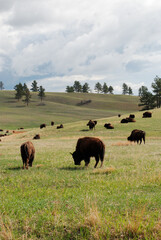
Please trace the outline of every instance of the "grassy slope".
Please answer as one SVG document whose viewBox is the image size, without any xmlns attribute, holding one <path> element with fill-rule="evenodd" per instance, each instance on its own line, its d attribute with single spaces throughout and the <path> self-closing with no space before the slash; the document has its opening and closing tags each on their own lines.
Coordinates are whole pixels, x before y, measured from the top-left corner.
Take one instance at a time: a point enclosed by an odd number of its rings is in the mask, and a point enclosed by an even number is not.
<svg viewBox="0 0 161 240">
<path fill-rule="evenodd" d="M 44 122 L 49 125 L 52 120 L 57 124 L 77 121 L 82 120 L 97 119 L 105 117 L 114 116 L 120 113 L 129 113 L 134 112 L 138 110 L 138 97 L 132 96 L 115 95 L 91 94 L 79 94 L 74 93 L 70 94 L 64 93 L 46 93 L 46 97 L 42 105 L 36 94 L 32 93 L 32 97 L 31 102 L 27 108 L 22 101 L 18 102 L 14 99 L 15 93 L 14 91 L 0 91 L 0 128 L 8 128 L 15 129 L 21 127 L 27 128 L 40 126 L 39 125 Z M 84 105 L 80 106 L 76 105 L 83 100 L 89 100 L 89 99 L 93 101 L 89 104 Z"/>
<path fill-rule="evenodd" d="M 0 162 L 0 210 L 1 214 L 0 221 L 0 239 L 94 239 L 161 239 L 161 225 L 160 221 L 161 197 L 161 154 L 160 150 L 161 142 L 161 109 L 153 110 L 153 117 L 149 119 L 143 119 L 141 112 L 136 113 L 136 123 L 120 124 L 120 118 L 114 117 L 99 119 L 95 131 L 88 131 L 85 120 L 77 122 L 69 123 L 64 124 L 64 129 L 58 130 L 54 127 L 49 126 L 45 129 L 34 128 L 29 129 L 22 133 L 12 135 L 2 139 L 0 146 L 1 151 Z M 96 136 L 101 138 L 104 142 L 106 146 L 106 151 L 104 165 L 102 169 L 92 169 L 95 162 L 93 158 L 88 168 L 84 168 L 84 163 L 80 166 L 75 166 L 69 152 L 74 151 L 77 139 L 81 136 Z M 33 168 L 27 171 L 21 169 L 22 164 L 19 149 L 20 145 L 26 140 L 32 140 L 36 149 L 36 156 Z M 146 144 L 139 145 L 135 144 L 128 145 L 126 138 L 135 127 L 146 131 Z M 110 122 L 115 126 L 115 130 L 106 130 L 103 126 L 105 122 Z M 42 139 L 33 141 L 32 138 L 36 133 L 40 133 Z"/>
</svg>

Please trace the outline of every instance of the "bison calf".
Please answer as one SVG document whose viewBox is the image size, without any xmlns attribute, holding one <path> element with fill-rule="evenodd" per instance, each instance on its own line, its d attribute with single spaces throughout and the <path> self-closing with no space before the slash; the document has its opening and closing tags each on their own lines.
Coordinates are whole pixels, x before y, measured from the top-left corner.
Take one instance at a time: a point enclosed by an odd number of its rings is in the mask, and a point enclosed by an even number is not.
<svg viewBox="0 0 161 240">
<path fill-rule="evenodd" d="M 144 143 L 145 145 L 145 132 L 141 130 L 135 129 L 131 132 L 131 134 L 127 139 L 128 141 L 132 141 L 136 142 L 136 140 L 138 145 L 139 142 L 139 140 L 141 145 L 142 141 L 143 138 Z"/>
<path fill-rule="evenodd" d="M 32 142 L 28 141 L 28 142 L 23 143 L 20 148 L 22 160 L 23 162 L 23 170 L 26 166 L 26 169 L 28 169 L 28 166 L 32 167 L 33 160 L 34 160 L 35 151 L 34 144 L 33 146 Z"/>
<path fill-rule="evenodd" d="M 89 166 L 88 165 L 90 162 L 90 157 L 95 157 L 96 163 L 94 167 L 96 168 L 100 158 L 101 162 L 101 167 L 102 167 L 104 159 L 105 150 L 105 146 L 103 142 L 98 138 L 90 137 L 85 137 L 83 138 L 79 138 L 77 142 L 76 149 L 73 153 L 71 153 L 74 160 L 75 165 L 80 165 L 82 160 L 86 161 L 85 162 L 85 166 Z"/>
</svg>

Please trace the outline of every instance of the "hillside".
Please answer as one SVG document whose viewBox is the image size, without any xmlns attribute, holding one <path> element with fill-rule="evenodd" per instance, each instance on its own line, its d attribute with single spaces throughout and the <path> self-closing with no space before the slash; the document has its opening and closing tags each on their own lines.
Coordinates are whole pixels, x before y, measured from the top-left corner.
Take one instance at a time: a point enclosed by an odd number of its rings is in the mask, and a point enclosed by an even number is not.
<svg viewBox="0 0 161 240">
<path fill-rule="evenodd" d="M 82 93 L 47 93 L 45 98 L 42 103 L 36 93 L 32 93 L 31 101 L 28 107 L 25 104 L 21 99 L 19 102 L 15 99 L 15 91 L 0 91 L 0 111 L 1 115 L 0 120 L 0 128 L 7 128 L 11 127 L 14 129 L 19 127 L 23 127 L 27 128 L 40 126 L 38 125 L 44 122 L 49 125 L 52 120 L 57 124 L 61 123 L 74 122 L 81 120 L 97 119 L 102 118 L 108 117 L 115 116 L 119 113 L 122 114 L 131 113 L 135 112 L 139 110 L 138 103 L 138 97 L 134 96 L 115 95 L 95 94 L 90 93 L 86 94 Z"/>
</svg>

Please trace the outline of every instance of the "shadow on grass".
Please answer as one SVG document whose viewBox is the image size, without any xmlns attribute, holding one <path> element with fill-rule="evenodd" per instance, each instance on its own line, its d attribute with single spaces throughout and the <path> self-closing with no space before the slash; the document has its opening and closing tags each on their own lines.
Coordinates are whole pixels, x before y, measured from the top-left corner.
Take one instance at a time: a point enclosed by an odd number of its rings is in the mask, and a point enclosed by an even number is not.
<svg viewBox="0 0 161 240">
<path fill-rule="evenodd" d="M 11 167 L 7 168 L 7 170 L 11 170 L 15 171 L 22 170 L 22 167 L 18 166 L 20 167 Z"/>
<path fill-rule="evenodd" d="M 84 170 L 88 168 L 85 167 L 62 167 L 57 169 L 62 170 L 73 171 L 78 170 Z"/>
<path fill-rule="evenodd" d="M 85 132 L 90 130 L 88 129 L 83 129 L 79 131 Z"/>
</svg>

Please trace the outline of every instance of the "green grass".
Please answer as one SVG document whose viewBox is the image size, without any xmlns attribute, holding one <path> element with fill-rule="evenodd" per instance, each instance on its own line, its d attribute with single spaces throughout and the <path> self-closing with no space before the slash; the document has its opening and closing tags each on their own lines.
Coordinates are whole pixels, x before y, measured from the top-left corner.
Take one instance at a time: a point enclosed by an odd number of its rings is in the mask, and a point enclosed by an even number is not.
<svg viewBox="0 0 161 240">
<path fill-rule="evenodd" d="M 19 102 L 15 99 L 15 91 L 0 91 L 0 108 L 1 112 L 0 121 L 0 128 L 10 128 L 15 129 L 21 127 L 27 128 L 36 127 L 45 122 L 48 126 L 52 120 L 57 124 L 63 123 L 74 122 L 81 120 L 97 119 L 106 117 L 115 116 L 119 113 L 122 114 L 134 112 L 139 110 L 138 105 L 138 97 L 134 96 L 112 95 L 99 94 L 67 93 L 46 93 L 46 96 L 42 103 L 40 101 L 36 93 L 32 93 L 31 102 L 27 108 L 25 104 L 21 99 Z M 91 103 L 80 106 L 76 105 L 85 100 L 91 99 Z"/>
<path fill-rule="evenodd" d="M 28 240 L 45 239 L 49 240 L 66 239 L 79 240 L 96 239 L 101 240 L 110 239 L 130 239 L 161 240 L 161 147 L 161 109 L 154 109 L 152 118 L 146 119 L 142 118 L 142 112 L 135 112 L 136 119 L 136 123 L 120 124 L 120 118 L 114 116 L 99 119 L 95 130 L 89 131 L 86 125 L 87 119 L 76 121 L 76 117 L 73 121 L 64 123 L 64 129 L 56 129 L 56 126 L 49 126 L 45 129 L 33 126 L 14 134 L 10 130 L 10 136 L 2 137 L 0 144 L 0 239 L 4 240 L 9 239 L 23 239 Z M 104 164 L 103 168 L 94 168 L 95 161 L 92 157 L 88 168 L 84 167 L 84 162 L 79 166 L 75 166 L 70 153 L 75 150 L 76 143 L 78 138 L 84 136 L 92 136 L 99 137 L 105 143 L 106 149 Z M 33 167 L 28 170 L 22 170 L 22 162 L 20 154 L 20 145 L 24 142 L 29 140 L 32 141 L 36 150 L 36 154 Z M 146 134 L 146 143 L 140 145 L 127 143 L 127 137 L 134 128 L 145 130 Z M 110 122 L 116 127 L 112 130 L 108 130 L 103 127 L 105 122 Z M 39 140 L 32 140 L 33 136 L 39 133 L 42 138 Z M 11 130 L 13 125 L 8 123 L 8 129 Z M 10 104 L 6 112 L 12 109 Z M 10 117 L 14 119 L 12 110 Z M 129 116 L 127 112 L 123 117 Z"/>
</svg>

